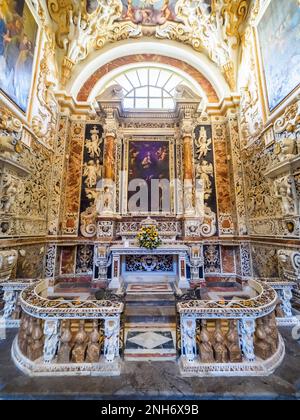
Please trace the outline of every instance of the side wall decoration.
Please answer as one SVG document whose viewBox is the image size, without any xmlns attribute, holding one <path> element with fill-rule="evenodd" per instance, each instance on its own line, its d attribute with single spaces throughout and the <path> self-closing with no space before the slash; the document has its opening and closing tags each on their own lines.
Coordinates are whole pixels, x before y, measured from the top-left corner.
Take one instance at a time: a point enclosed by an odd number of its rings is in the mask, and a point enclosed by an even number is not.
<svg viewBox="0 0 300 420">
<path fill-rule="evenodd" d="M 196 179 L 201 180 L 203 185 L 204 193 L 205 213 L 213 212 L 213 213 L 217 214 L 217 205 L 216 188 L 214 166 L 214 154 L 212 136 L 212 129 L 211 125 L 198 125 L 195 129 L 194 135 L 195 135 L 194 147 L 195 167 L 195 171 Z"/>
<path fill-rule="evenodd" d="M 83 167 L 82 182 L 81 205 L 81 213 L 85 212 L 90 207 L 93 205 L 98 195 L 97 189 L 97 182 L 102 178 L 103 172 L 103 164 L 104 144 L 103 133 L 104 131 L 102 126 L 98 124 L 87 124 L 85 131 L 85 141 L 84 150 Z"/>
</svg>

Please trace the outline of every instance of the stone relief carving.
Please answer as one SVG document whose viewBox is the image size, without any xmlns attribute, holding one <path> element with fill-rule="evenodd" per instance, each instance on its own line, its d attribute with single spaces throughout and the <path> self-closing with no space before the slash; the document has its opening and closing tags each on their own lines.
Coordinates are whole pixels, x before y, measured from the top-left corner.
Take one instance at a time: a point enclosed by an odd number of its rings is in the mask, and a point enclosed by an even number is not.
<svg viewBox="0 0 300 420">
<path fill-rule="evenodd" d="M 42 278 L 43 274 L 44 261 L 45 247 L 36 245 L 35 246 L 31 246 L 20 248 L 19 253 L 17 271 L 17 278 L 22 279 L 37 279 Z"/>
<path fill-rule="evenodd" d="M 263 127 L 262 112 L 259 94 L 259 87 L 256 66 L 255 51 L 253 43 L 253 27 L 248 27 L 243 37 L 242 43 L 243 53 L 242 60 L 239 72 L 240 78 L 239 84 L 241 91 L 240 117 L 241 125 L 241 132 L 245 145 L 255 138 L 261 131 Z"/>
<path fill-rule="evenodd" d="M 282 215 L 287 216 L 299 215 L 300 211 L 300 197 L 296 189 L 295 180 L 293 176 L 284 176 L 286 177 L 279 178 L 275 180 L 275 185 L 276 197 L 280 199 L 282 203 Z"/>
<path fill-rule="evenodd" d="M 279 250 L 278 253 L 278 258 L 279 264 L 283 274 L 285 280 L 299 282 L 300 280 L 300 253 L 299 251 L 291 250 L 283 249 L 285 250 Z"/>
<path fill-rule="evenodd" d="M 14 250 L 9 250 L 11 251 L 0 251 L 0 282 L 2 282 L 10 280 L 14 269 L 15 269 L 17 262 L 18 256 L 18 252 Z"/>
<path fill-rule="evenodd" d="M 252 245 L 252 255 L 254 276 L 263 279 L 279 279 L 278 259 L 277 250 L 276 248 L 256 245 Z"/>
<path fill-rule="evenodd" d="M 264 175 L 265 168 L 267 168 L 272 160 L 272 153 L 270 150 L 266 150 L 263 143 L 259 140 L 258 140 L 242 152 L 246 195 L 246 204 L 248 217 L 251 219 L 270 218 L 276 216 L 280 217 L 282 212 L 281 209 L 280 202 L 276 197 L 272 185 Z"/>
<path fill-rule="evenodd" d="M 0 154 L 4 157 L 16 160 L 19 154 L 22 150 L 20 139 L 21 140 L 23 126 L 20 120 L 16 118 L 8 111 L 0 105 Z"/>
</svg>

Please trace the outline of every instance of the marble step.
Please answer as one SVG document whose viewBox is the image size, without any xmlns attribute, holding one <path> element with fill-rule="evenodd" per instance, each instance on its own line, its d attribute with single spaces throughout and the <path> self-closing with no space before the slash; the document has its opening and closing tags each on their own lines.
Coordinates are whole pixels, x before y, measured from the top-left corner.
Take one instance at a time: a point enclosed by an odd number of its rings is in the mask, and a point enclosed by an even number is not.
<svg viewBox="0 0 300 420">
<path fill-rule="evenodd" d="M 158 328 L 154 327 L 153 329 L 132 328 L 127 330 L 125 336 L 125 346 L 124 357 L 126 361 L 165 361 L 176 360 L 177 356 L 176 345 L 176 330 L 168 328 Z"/>
<path fill-rule="evenodd" d="M 175 298 L 173 294 L 127 294 L 126 297 L 126 301 L 138 302 L 142 302 L 155 301 L 155 302 L 160 301 L 170 301 L 175 302 Z"/>
</svg>

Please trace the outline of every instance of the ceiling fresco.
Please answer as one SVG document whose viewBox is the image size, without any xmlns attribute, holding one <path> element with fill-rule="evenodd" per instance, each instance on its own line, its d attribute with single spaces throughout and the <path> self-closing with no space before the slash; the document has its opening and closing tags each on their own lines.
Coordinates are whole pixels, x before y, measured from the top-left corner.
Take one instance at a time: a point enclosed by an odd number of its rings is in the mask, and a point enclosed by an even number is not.
<svg viewBox="0 0 300 420">
<path fill-rule="evenodd" d="M 235 91 L 237 52 L 241 39 L 240 29 L 248 14 L 251 0 L 120 0 L 85 0 L 77 1 L 65 0 L 61 3 L 57 0 L 47 0 L 48 11 L 56 29 L 56 43 L 60 50 L 64 52 L 64 57 L 60 53 L 62 72 L 62 84 L 65 85 L 72 76 L 73 67 L 78 63 L 86 59 L 92 51 L 102 49 L 106 44 L 133 38 L 151 37 L 159 40 L 171 40 L 190 45 L 194 50 L 205 54 L 219 67 L 231 89 Z"/>
</svg>

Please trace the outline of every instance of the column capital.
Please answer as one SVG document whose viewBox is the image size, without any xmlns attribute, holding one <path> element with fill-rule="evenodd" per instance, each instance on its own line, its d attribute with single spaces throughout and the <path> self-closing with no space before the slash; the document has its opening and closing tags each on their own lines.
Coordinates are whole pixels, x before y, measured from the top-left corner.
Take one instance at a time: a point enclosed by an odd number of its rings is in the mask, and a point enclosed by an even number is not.
<svg viewBox="0 0 300 420">
<path fill-rule="evenodd" d="M 192 118 L 188 119 L 185 119 L 182 121 L 180 129 L 181 129 L 181 134 L 184 142 L 185 141 L 192 139 L 193 135 L 194 127 L 194 122 Z"/>
</svg>

